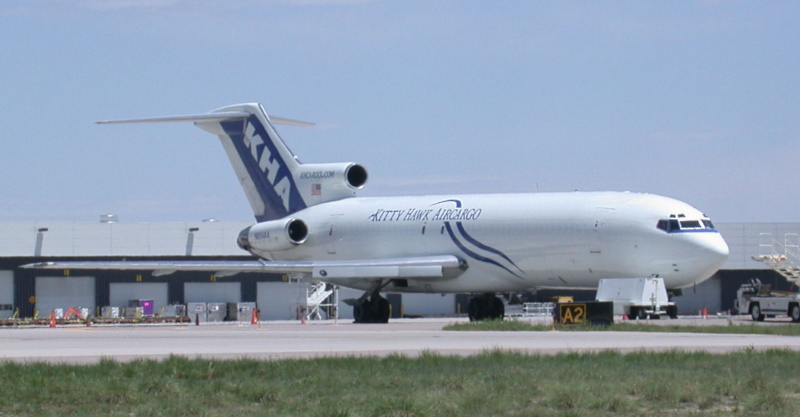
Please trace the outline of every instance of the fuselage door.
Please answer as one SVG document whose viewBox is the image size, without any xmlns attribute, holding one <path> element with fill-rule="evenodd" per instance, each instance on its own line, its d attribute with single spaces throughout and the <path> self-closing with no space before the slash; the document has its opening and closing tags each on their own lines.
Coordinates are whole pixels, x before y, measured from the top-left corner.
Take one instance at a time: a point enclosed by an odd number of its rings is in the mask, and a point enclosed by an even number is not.
<svg viewBox="0 0 800 417">
<path fill-rule="evenodd" d="M 593 222 L 589 231 L 589 250 L 591 254 L 601 254 L 606 248 L 607 240 L 605 236 L 606 223 L 614 209 L 610 208 L 599 207 L 594 210 Z"/>
<path fill-rule="evenodd" d="M 340 221 L 343 215 L 341 214 L 335 214 L 330 216 L 326 229 L 322 232 L 326 235 L 325 238 L 327 242 L 326 248 L 329 255 L 336 255 L 336 244 L 340 237 L 337 232 L 337 225 Z"/>
</svg>

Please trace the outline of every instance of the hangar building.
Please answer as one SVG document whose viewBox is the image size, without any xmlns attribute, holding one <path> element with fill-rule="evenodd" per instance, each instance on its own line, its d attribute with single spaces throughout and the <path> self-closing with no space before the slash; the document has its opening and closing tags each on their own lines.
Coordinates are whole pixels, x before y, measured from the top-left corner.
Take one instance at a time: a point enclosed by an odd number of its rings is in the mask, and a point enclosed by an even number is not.
<svg viewBox="0 0 800 417">
<path fill-rule="evenodd" d="M 101 216 L 101 222 L 0 222 L 0 318 L 9 317 L 16 311 L 20 317 L 33 317 L 36 313 L 47 314 L 55 308 L 83 307 L 93 311 L 102 306 L 127 306 L 130 300 L 143 299 L 152 300 L 156 311 L 170 304 L 221 302 L 225 303 L 256 302 L 265 320 L 296 319 L 301 297 L 305 297 L 306 284 L 294 282 L 289 277 L 277 274 L 245 273 L 221 278 L 207 272 L 177 272 L 156 277 L 147 271 L 54 271 L 22 269 L 20 265 L 51 260 L 243 260 L 252 258 L 236 246 L 238 232 L 252 223 L 246 222 L 120 223 L 110 216 Z M 800 223 L 724 223 L 716 224 L 730 246 L 730 259 L 715 276 L 694 288 L 685 289 L 683 296 L 677 298 L 680 314 L 692 314 L 705 306 L 712 312 L 731 310 L 737 287 L 754 277 L 779 289 L 789 290 L 790 284 L 767 266 L 750 258 L 754 255 L 773 253 L 796 255 L 800 253 Z M 402 315 L 451 315 L 465 310 L 467 297 L 448 294 L 404 294 L 390 296 L 394 318 Z M 352 310 L 340 300 L 361 296 L 361 291 L 341 289 L 339 295 L 339 318 L 352 318 Z M 533 301 L 545 300 L 554 291 L 542 291 L 527 298 Z M 572 294 L 578 299 L 592 299 L 595 293 L 585 291 Z"/>
</svg>

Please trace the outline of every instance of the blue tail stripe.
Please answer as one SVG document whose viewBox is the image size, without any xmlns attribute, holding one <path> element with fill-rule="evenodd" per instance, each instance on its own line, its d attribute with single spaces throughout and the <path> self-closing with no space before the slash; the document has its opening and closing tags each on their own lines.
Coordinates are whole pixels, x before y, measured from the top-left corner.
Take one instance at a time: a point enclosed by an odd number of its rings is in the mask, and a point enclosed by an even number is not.
<svg viewBox="0 0 800 417">
<path fill-rule="evenodd" d="M 259 222 L 281 218 L 300 210 L 304 209 L 306 205 L 300 194 L 288 165 L 281 156 L 275 144 L 275 139 L 269 135 L 257 116 L 251 115 L 244 123 L 240 120 L 220 122 L 220 125 L 231 139 L 238 154 L 255 186 L 258 193 L 265 206 L 264 213 L 255 217 Z M 251 144 L 249 139 L 244 136 L 247 122 L 253 128 L 255 133 L 264 144 Z M 277 170 L 273 174 L 270 168 Z"/>
</svg>

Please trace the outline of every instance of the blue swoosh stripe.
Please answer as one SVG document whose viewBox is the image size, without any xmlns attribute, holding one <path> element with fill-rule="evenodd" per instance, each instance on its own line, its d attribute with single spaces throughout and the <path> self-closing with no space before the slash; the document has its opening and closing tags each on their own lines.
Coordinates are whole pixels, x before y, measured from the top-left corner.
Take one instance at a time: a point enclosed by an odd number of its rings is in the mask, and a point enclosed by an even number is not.
<svg viewBox="0 0 800 417">
<path fill-rule="evenodd" d="M 479 255 L 465 247 L 456 237 L 449 222 L 444 222 L 445 226 L 451 239 L 456 245 L 460 249 L 466 254 L 476 260 L 494 265 L 503 269 L 518 278 L 524 279 L 506 267 L 497 262 L 493 260 Z"/>
<path fill-rule="evenodd" d="M 479 241 L 470 236 L 466 231 L 463 226 L 462 222 L 457 222 L 456 224 L 459 231 L 467 241 L 482 249 L 500 256 L 506 260 L 519 270 L 519 271 L 524 273 L 509 257 L 502 252 Z"/>
</svg>

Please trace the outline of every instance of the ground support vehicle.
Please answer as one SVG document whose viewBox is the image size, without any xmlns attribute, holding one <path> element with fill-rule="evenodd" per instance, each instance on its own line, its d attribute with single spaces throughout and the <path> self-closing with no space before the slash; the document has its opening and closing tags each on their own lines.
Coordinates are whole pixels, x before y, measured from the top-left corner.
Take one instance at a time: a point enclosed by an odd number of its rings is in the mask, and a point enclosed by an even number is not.
<svg viewBox="0 0 800 417">
<path fill-rule="evenodd" d="M 614 315 L 627 315 L 631 319 L 656 319 L 665 314 L 671 318 L 677 318 L 677 305 L 669 299 L 663 278 L 652 277 L 648 278 L 616 279 L 600 279 L 596 297 L 596 301 L 612 301 L 614 305 Z"/>
<path fill-rule="evenodd" d="M 735 310 L 739 314 L 750 314 L 754 321 L 763 321 L 766 317 L 785 316 L 789 316 L 793 322 L 800 322 L 800 294 L 792 292 L 778 291 L 773 291 L 770 284 L 762 284 L 756 277 L 747 284 L 743 284 L 737 291 L 737 297 L 734 303 Z"/>
</svg>

